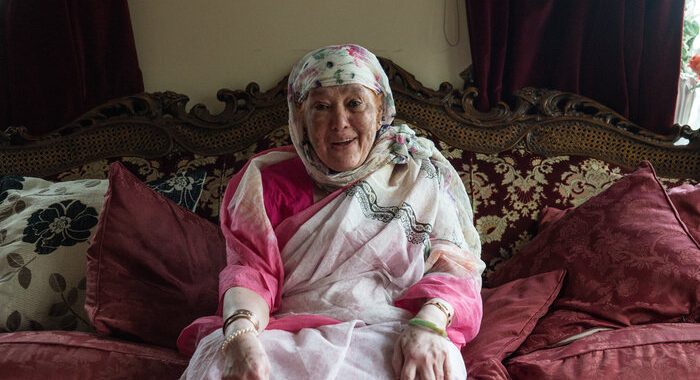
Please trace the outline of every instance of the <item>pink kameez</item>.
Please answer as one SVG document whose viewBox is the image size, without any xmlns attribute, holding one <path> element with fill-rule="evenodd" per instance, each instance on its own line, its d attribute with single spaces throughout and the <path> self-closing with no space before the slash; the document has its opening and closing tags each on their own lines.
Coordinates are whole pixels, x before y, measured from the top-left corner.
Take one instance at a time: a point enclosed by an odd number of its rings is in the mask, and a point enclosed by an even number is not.
<svg viewBox="0 0 700 380">
<path fill-rule="evenodd" d="M 272 379 L 395 379 L 391 361 L 394 345 L 408 321 L 430 298 L 440 298 L 454 307 L 454 318 L 447 330 L 449 339 L 442 340 L 453 379 L 466 379 L 466 369 L 458 349 L 477 334 L 482 314 L 480 292 L 483 263 L 480 258 L 480 245 L 469 200 L 459 175 L 431 141 L 418 137 L 407 125 L 392 125 L 396 110 L 389 82 L 376 56 L 361 46 L 348 44 L 323 47 L 307 54 L 291 70 L 287 92 L 290 136 L 294 146 L 275 149 L 257 155 L 231 180 L 221 203 L 221 225 L 226 242 L 228 264 L 220 274 L 220 297 L 233 287 L 244 287 L 257 293 L 270 305 L 270 323 L 258 337 L 269 359 Z M 359 84 L 381 96 L 380 123 L 372 148 L 362 164 L 348 171 L 333 172 L 319 158 L 295 112 L 313 88 Z M 177 345 L 183 353 L 193 355 L 183 379 L 221 378 L 223 354 L 219 348 L 223 341 L 221 303 L 217 315 L 196 320 L 182 332 Z M 330 193 L 314 203 L 314 187 Z"/>
<path fill-rule="evenodd" d="M 363 272 L 369 269 L 347 264 L 354 252 L 330 258 L 331 264 L 318 258 L 308 266 L 310 255 L 329 256 L 323 252 L 307 252 L 300 257 L 293 252 L 287 253 L 290 242 L 297 245 L 300 253 L 313 232 L 306 229 L 338 231 L 338 226 L 323 229 L 334 220 L 341 225 L 345 220 L 339 208 L 355 205 L 354 209 L 361 209 L 359 197 L 347 195 L 354 184 L 337 190 L 313 204 L 313 184 L 291 146 L 262 153 L 255 158 L 230 181 L 222 203 L 229 206 L 221 210 L 222 229 L 227 243 L 227 265 L 220 275 L 220 298 L 229 288 L 239 286 L 253 290 L 266 300 L 271 310 L 270 322 L 261 338 L 273 330 L 282 330 L 299 337 L 303 330 L 351 322 L 354 328 L 375 324 L 387 330 L 385 336 L 395 338 L 400 331 L 385 324 L 393 322 L 402 326 L 429 298 L 442 298 L 454 307 L 455 317 L 448 329 L 448 336 L 457 349 L 476 336 L 481 318 L 480 272 L 478 256 L 453 254 L 457 247 L 442 236 L 430 236 L 432 250 L 425 260 L 424 248 L 410 242 L 389 244 L 408 248 L 414 255 L 395 262 L 390 259 L 377 261 L 369 266 L 381 274 L 381 281 L 392 280 L 405 287 L 381 284 L 378 295 L 374 275 L 345 285 L 344 278 L 350 276 L 348 268 Z M 221 336 L 222 318 L 218 315 L 198 319 L 182 332 L 177 344 L 183 353 L 191 354 L 201 339 L 213 333 Z M 346 309 L 320 300 L 324 293 L 335 292 L 332 285 L 325 284 L 339 270 L 345 272 L 329 282 L 343 283 L 341 294 L 349 289 L 365 286 L 375 297 L 367 294 L 373 305 L 351 305 Z M 404 235 L 406 228 L 396 216 L 387 223 L 379 221 L 372 222 L 356 210 L 347 213 L 358 219 L 350 229 L 362 237 L 362 226 L 373 225 L 375 235 L 369 238 L 369 244 L 383 238 L 382 234 Z M 455 215 L 446 215 L 452 207 L 439 207 L 432 211 L 433 230 L 454 234 L 453 230 L 439 230 L 434 224 L 444 220 L 453 220 Z M 408 171 L 419 180 L 440 192 L 437 179 L 430 177 L 431 172 L 418 169 Z M 322 283 L 320 293 L 305 288 Z M 265 209 L 259 208 L 246 209 L 254 202 L 265 205 Z M 388 296 L 393 297 L 382 304 L 374 303 Z M 402 267 L 402 272 L 388 267 L 393 264 Z M 349 244 L 361 246 L 368 242 L 356 241 Z M 404 174 L 402 181 L 417 179 Z M 396 180 L 396 175 L 379 172 L 384 175 Z M 330 265 L 321 274 L 317 268 Z M 333 242 L 333 238 L 325 237 L 320 241 Z M 419 190 L 411 199 L 422 196 Z M 371 335 L 366 329 L 362 332 L 365 337 Z M 295 281 L 295 286 L 288 286 L 288 281 Z M 430 165 L 429 161 L 422 161 L 420 165 Z M 450 200 L 448 193 L 440 199 Z M 419 215 L 413 223 L 422 222 Z M 363 299 L 362 295 L 347 301 Z M 375 255 L 370 253 L 362 262 Z M 313 221 L 320 216 L 324 221 Z M 331 208 L 326 215 L 322 210 Z"/>
</svg>

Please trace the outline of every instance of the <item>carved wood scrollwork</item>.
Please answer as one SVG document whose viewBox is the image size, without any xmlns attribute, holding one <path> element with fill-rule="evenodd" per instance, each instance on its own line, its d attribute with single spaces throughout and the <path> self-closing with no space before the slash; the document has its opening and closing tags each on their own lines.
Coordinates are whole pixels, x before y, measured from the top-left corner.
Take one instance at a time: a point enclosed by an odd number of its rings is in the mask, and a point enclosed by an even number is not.
<svg viewBox="0 0 700 380">
<path fill-rule="evenodd" d="M 591 156 L 629 167 L 642 159 L 652 160 L 661 175 L 700 178 L 700 132 L 691 130 L 688 126 L 674 126 L 672 135 L 661 136 L 646 131 L 610 109 L 592 100 L 575 94 L 543 89 L 525 88 L 515 94 L 512 104 L 501 103 L 487 112 L 478 111 L 473 104 L 479 91 L 472 87 L 460 91 L 445 81 L 437 90 L 426 88 L 410 73 L 388 59 L 380 58 L 394 91 L 399 118 L 415 123 L 452 145 L 480 153 L 496 153 L 522 143 L 534 153 L 549 155 L 565 154 Z M 13 127 L 0 134 L 0 175 L 10 173 L 28 173 L 50 174 L 92 160 L 129 155 L 153 158 L 169 154 L 175 149 L 209 155 L 227 154 L 241 150 L 273 130 L 287 124 L 286 85 L 286 76 L 272 89 L 262 92 L 257 84 L 251 83 L 243 90 L 221 89 L 216 96 L 225 106 L 222 112 L 213 115 L 204 105 L 198 104 L 187 110 L 188 96 L 170 91 L 138 94 L 113 100 L 97 107 L 49 135 L 32 136 L 22 127 Z M 687 146 L 674 146 L 674 142 L 681 136 L 691 141 Z"/>
</svg>

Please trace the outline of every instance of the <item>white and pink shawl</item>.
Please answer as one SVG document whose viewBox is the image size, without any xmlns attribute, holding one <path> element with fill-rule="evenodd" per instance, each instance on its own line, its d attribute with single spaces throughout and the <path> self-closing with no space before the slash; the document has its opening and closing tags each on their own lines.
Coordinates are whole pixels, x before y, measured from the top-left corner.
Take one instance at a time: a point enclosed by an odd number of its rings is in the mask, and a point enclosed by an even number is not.
<svg viewBox="0 0 700 380">
<path fill-rule="evenodd" d="M 222 204 L 221 223 L 227 246 L 227 265 L 220 274 L 220 296 L 232 287 L 245 287 L 258 293 L 270 305 L 271 321 L 260 337 L 275 370 L 288 370 L 274 378 L 335 378 L 328 373 L 371 374 L 373 378 L 393 378 L 390 362 L 393 343 L 408 319 L 430 298 L 442 298 L 455 308 L 455 316 L 448 330 L 452 359 L 465 378 L 466 374 L 458 349 L 477 334 L 482 314 L 480 293 L 482 272 L 485 266 L 480 257 L 480 244 L 467 194 L 458 174 L 430 140 L 417 137 L 407 125 L 391 126 L 395 110 L 390 87 L 376 56 L 358 45 L 335 45 L 309 52 L 292 70 L 288 93 L 290 132 L 294 146 L 263 152 L 252 159 L 229 183 Z M 304 127 L 296 123 L 293 111 L 313 87 L 359 83 L 383 95 L 383 124 L 365 163 L 350 172 L 333 173 L 317 158 L 305 135 Z M 220 315 L 197 319 L 181 333 L 177 346 L 189 355 L 198 348 L 185 376 L 217 376 L 221 359 L 217 349 L 223 339 L 220 329 L 222 322 Z M 275 197 L 282 192 L 308 193 L 314 183 L 332 193 L 273 226 L 269 215 L 278 215 Z M 285 162 L 297 159 L 311 178 L 290 178 L 278 188 L 265 181 L 263 172 Z"/>
</svg>

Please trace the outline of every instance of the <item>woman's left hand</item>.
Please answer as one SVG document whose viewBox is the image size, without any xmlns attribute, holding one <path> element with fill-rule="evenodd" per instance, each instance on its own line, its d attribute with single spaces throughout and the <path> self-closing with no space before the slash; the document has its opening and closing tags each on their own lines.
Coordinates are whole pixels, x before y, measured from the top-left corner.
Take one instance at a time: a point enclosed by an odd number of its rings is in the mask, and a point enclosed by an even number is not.
<svg viewBox="0 0 700 380">
<path fill-rule="evenodd" d="M 392 363 L 397 379 L 406 380 L 412 380 L 416 379 L 425 380 L 450 380 L 451 376 L 448 357 L 448 349 L 447 344 L 451 344 L 448 340 L 433 332 L 420 327 L 409 325 L 400 335 L 395 345 Z"/>
</svg>

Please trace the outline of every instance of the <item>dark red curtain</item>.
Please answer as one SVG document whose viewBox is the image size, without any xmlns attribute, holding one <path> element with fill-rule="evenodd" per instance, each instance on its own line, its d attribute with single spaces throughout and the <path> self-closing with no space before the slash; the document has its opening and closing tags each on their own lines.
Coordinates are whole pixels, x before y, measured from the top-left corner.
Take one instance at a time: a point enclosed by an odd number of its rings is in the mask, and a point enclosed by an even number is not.
<svg viewBox="0 0 700 380">
<path fill-rule="evenodd" d="M 5 0 L 1 2 L 0 37 L 0 130 L 10 126 L 24 126 L 34 134 L 46 133 L 67 123 L 91 108 L 109 99 L 143 91 L 143 81 L 137 58 L 127 0 L 82 1 L 78 0 Z"/>
<path fill-rule="evenodd" d="M 502 100 L 509 101 L 513 92 L 527 86 L 547 88 L 578 93 L 596 100 L 649 130 L 664 134 L 669 133 L 672 125 L 680 68 L 680 58 L 684 0 L 678 0 L 466 0 L 475 85 L 479 88 L 478 108 L 485 110 Z"/>
</svg>

